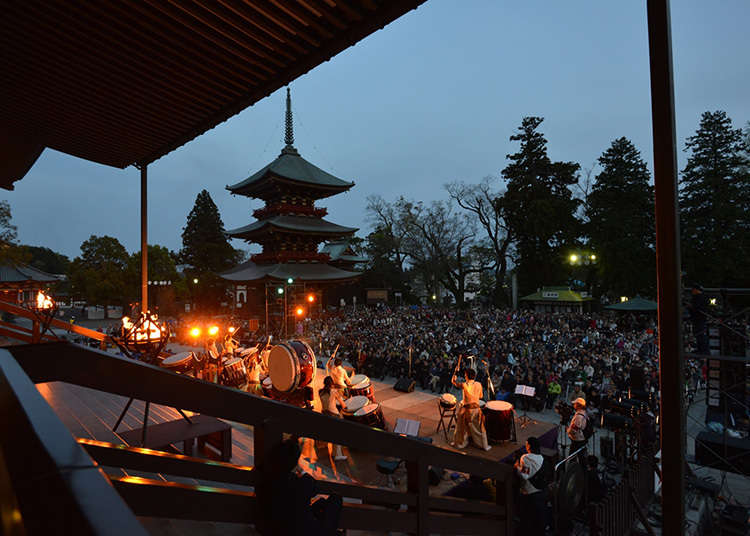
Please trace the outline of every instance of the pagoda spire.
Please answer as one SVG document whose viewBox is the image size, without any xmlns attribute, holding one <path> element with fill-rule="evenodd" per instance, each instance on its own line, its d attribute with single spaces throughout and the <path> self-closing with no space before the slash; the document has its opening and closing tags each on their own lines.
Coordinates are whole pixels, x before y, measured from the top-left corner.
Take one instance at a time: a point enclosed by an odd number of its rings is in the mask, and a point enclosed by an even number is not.
<svg viewBox="0 0 750 536">
<path fill-rule="evenodd" d="M 285 126 L 285 145 L 282 150 L 282 154 L 299 154 L 294 146 L 293 119 L 291 104 L 290 88 L 287 85 L 286 92 L 286 103 Z"/>
</svg>

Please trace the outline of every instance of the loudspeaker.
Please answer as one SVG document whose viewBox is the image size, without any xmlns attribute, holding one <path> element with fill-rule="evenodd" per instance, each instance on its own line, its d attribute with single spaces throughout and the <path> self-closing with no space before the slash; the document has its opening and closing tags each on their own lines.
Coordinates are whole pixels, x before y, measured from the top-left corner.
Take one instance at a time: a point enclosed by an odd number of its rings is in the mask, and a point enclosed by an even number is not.
<svg viewBox="0 0 750 536">
<path fill-rule="evenodd" d="M 415 389 L 416 381 L 408 377 L 403 377 L 398 380 L 394 386 L 394 390 L 401 392 L 411 392 Z"/>
<path fill-rule="evenodd" d="M 630 369 L 630 391 L 638 391 L 642 392 L 645 391 L 645 377 L 644 370 L 642 366 L 635 366 Z"/>
<path fill-rule="evenodd" d="M 723 434 L 704 431 L 698 434 L 695 441 L 695 456 L 697 464 L 750 476 L 750 440 L 730 437 L 726 437 L 726 449 L 724 444 L 725 440 Z"/>
</svg>

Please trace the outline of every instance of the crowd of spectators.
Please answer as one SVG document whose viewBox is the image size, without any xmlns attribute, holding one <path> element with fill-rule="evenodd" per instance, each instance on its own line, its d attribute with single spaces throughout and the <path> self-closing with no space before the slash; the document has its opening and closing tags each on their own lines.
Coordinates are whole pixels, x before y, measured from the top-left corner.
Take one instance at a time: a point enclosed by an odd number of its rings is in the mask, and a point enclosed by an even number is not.
<svg viewBox="0 0 750 536">
<path fill-rule="evenodd" d="M 616 391 L 628 391 L 631 367 L 643 367 L 645 388 L 649 393 L 658 391 L 658 373 L 655 314 L 547 313 L 493 309 L 457 310 L 426 307 L 379 307 L 348 309 L 322 315 L 307 322 L 304 330 L 322 359 L 339 346 L 338 355 L 349 361 L 356 370 L 374 379 L 410 377 L 422 388 L 439 394 L 451 391 L 451 378 L 460 355 L 464 356 L 462 366 L 472 366 L 490 396 L 513 392 L 517 384 L 535 387 L 536 398 L 520 400 L 531 406 L 552 408 L 559 396 L 567 394 L 570 399 L 580 396 L 596 407 L 600 398 Z M 690 369 L 690 381 L 700 381 L 700 370 Z"/>
</svg>

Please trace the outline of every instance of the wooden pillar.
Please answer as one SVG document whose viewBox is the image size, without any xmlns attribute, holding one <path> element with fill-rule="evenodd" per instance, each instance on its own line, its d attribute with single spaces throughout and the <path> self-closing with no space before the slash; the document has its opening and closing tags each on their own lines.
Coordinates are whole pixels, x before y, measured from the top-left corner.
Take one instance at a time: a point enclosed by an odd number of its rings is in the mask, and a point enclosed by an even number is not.
<svg viewBox="0 0 750 536">
<path fill-rule="evenodd" d="M 684 499 L 684 486 L 686 435 L 686 426 L 684 410 L 684 376 L 680 276 L 681 278 L 675 123 L 669 0 L 647 0 L 651 87 L 655 194 L 658 307 L 659 372 L 661 395 L 661 439 L 663 483 L 662 490 L 663 534 L 683 534 L 685 520 Z"/>
<path fill-rule="evenodd" d="M 416 534 L 420 536 L 426 536 L 429 534 L 428 530 L 429 508 L 428 467 L 424 459 L 418 459 L 415 461 L 407 461 L 406 465 L 407 471 L 407 491 L 416 495 L 417 530 Z"/>
<path fill-rule="evenodd" d="M 147 164 L 140 164 L 141 178 L 141 247 L 141 312 L 144 313 L 148 311 L 148 262 L 147 239 Z"/>
</svg>

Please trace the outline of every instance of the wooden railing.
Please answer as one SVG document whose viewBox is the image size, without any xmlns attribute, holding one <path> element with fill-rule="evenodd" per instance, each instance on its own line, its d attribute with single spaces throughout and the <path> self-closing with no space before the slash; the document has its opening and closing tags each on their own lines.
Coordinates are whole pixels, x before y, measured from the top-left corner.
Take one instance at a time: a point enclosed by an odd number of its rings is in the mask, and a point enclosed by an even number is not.
<svg viewBox="0 0 750 536">
<path fill-rule="evenodd" d="M 9 348 L 33 382 L 62 381 L 151 402 L 184 409 L 253 426 L 255 464 L 260 463 L 287 434 L 344 445 L 361 451 L 404 459 L 407 470 L 407 492 L 401 492 L 353 484 L 319 481 L 322 491 L 339 493 L 345 499 L 340 528 L 419 533 L 509 535 L 513 533 L 512 468 L 507 465 L 445 450 L 414 439 L 372 429 L 363 425 L 326 416 L 226 387 L 166 371 L 154 366 L 115 356 L 70 343 L 50 343 Z M 166 474 L 171 474 L 242 486 L 238 489 L 193 486 L 139 478 L 112 478 L 112 483 L 137 515 L 252 523 L 254 498 L 252 491 L 254 476 L 251 468 L 117 445 L 80 440 L 80 444 L 102 465 Z M 493 503 L 429 496 L 428 469 L 431 465 L 494 479 L 497 485 L 497 501 Z"/>
<path fill-rule="evenodd" d="M 104 473 L 76 443 L 69 432 L 51 409 L 27 375 L 8 351 L 0 348 L 0 534 L 8 535 L 59 534 L 106 534 L 128 536 L 146 536 L 147 533 L 112 487 Z"/>
<path fill-rule="evenodd" d="M 645 521 L 644 510 L 654 497 L 654 464 L 653 455 L 647 448 L 642 448 L 639 453 L 637 461 L 625 470 L 622 480 L 609 490 L 603 499 L 597 503 L 589 504 L 588 509 L 590 532 L 593 536 L 624 536 L 630 533 L 636 518 L 640 518 Z"/>
<path fill-rule="evenodd" d="M 8 302 L 0 301 L 0 310 L 32 321 L 32 327 L 31 329 L 12 323 L 0 321 L 0 335 L 29 344 L 54 341 L 58 338 L 52 333 L 41 334 L 40 319 L 32 310 Z M 103 341 L 108 339 L 107 335 L 103 333 L 53 318 L 48 325 L 52 328 L 58 328 L 71 332 L 99 341 Z"/>
</svg>

